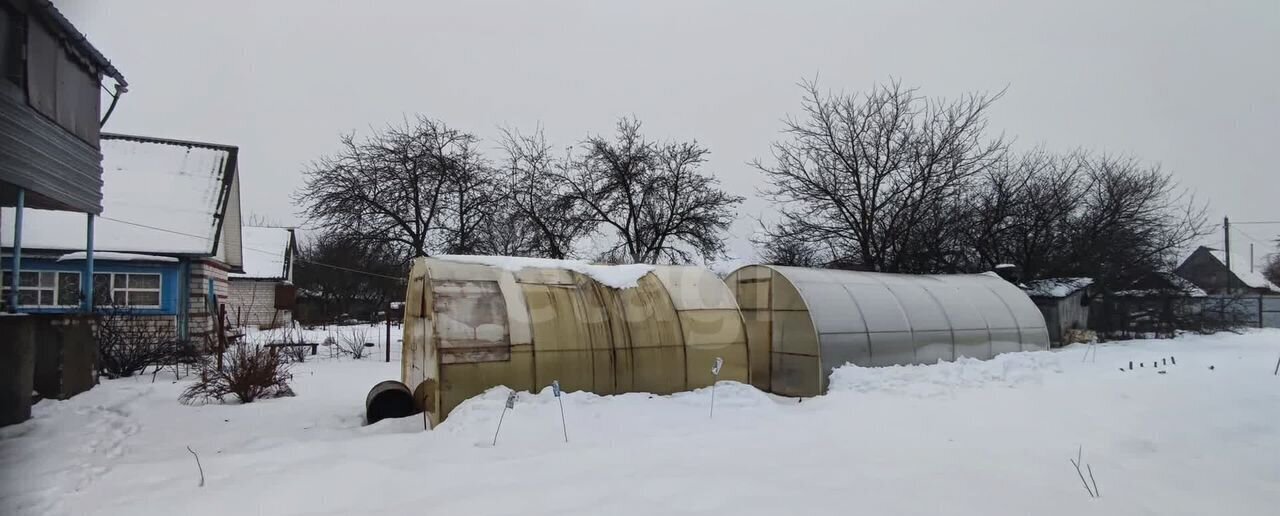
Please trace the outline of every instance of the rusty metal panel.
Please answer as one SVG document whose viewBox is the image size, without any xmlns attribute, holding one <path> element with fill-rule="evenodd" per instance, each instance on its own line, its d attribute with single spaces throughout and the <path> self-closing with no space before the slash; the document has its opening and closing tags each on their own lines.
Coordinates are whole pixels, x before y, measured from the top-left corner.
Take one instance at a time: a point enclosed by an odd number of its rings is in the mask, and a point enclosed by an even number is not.
<svg viewBox="0 0 1280 516">
<path fill-rule="evenodd" d="M 509 360 L 511 354 L 506 303 L 497 281 L 465 281 L 432 279 L 431 283 L 435 329 L 435 342 L 441 352 L 441 364 L 499 361 Z"/>
<path fill-rule="evenodd" d="M 715 378 L 711 372 L 716 357 L 724 360 L 719 379 L 748 383 L 750 369 L 745 328 L 738 310 L 687 310 L 678 312 L 686 346 L 687 388 L 691 389 L 711 385 Z"/>
</svg>

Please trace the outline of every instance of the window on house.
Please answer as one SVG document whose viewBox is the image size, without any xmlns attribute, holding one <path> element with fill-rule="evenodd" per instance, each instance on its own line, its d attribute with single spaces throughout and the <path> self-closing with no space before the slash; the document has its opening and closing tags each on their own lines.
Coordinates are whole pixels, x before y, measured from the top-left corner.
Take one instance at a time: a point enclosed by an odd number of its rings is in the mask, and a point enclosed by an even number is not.
<svg viewBox="0 0 1280 516">
<path fill-rule="evenodd" d="M 156 273 L 99 273 L 94 275 L 95 304 L 140 308 L 159 308 L 161 304 L 161 275 Z"/>
<path fill-rule="evenodd" d="M 78 272 L 60 271 L 22 271 L 19 276 L 18 289 L 18 306 L 31 308 L 40 307 L 72 307 L 79 304 L 80 296 L 80 276 Z M 3 284 L 0 291 L 7 302 L 12 283 L 12 271 L 5 271 L 3 275 Z"/>
</svg>

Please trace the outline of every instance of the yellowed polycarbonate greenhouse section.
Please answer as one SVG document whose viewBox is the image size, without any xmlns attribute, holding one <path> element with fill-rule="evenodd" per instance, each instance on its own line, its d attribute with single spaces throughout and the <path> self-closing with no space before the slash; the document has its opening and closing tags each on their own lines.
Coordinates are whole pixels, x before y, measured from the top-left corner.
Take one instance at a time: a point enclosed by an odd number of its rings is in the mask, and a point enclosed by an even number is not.
<svg viewBox="0 0 1280 516">
<path fill-rule="evenodd" d="M 406 298 L 402 378 L 436 423 L 461 402 L 496 385 L 535 392 L 558 380 L 566 391 L 582 390 L 603 394 L 630 392 L 670 393 L 711 385 L 715 357 L 725 360 L 719 379 L 748 382 L 747 333 L 729 288 L 713 274 L 701 268 L 635 265 L 598 266 L 572 261 L 460 256 L 416 259 L 412 269 Z"/>
<path fill-rule="evenodd" d="M 830 371 L 847 363 L 863 366 L 926 364 L 963 357 L 987 359 L 1004 352 L 1049 349 L 1048 335 L 1042 314 L 1018 287 L 994 275 L 908 275 L 760 265 L 749 265 L 736 270 L 724 280 L 735 295 L 747 328 L 750 351 L 751 382 L 758 388 L 787 396 L 813 396 L 826 392 Z"/>
</svg>

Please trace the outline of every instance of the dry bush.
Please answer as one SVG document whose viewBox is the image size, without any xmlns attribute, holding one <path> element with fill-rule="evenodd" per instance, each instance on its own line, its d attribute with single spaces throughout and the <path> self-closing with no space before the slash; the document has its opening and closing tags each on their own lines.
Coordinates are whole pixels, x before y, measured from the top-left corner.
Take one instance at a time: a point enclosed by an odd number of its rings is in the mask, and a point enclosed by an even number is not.
<svg viewBox="0 0 1280 516">
<path fill-rule="evenodd" d="M 233 396 L 242 403 L 250 403 L 258 399 L 291 396 L 295 395 L 287 383 L 293 378 L 289 371 L 289 363 L 282 354 L 273 349 L 249 344 L 238 344 L 230 347 L 223 357 L 224 365 L 220 371 L 215 360 L 207 359 L 202 363 L 197 382 L 186 389 L 178 400 L 184 404 L 202 404 L 216 401 L 221 403 L 228 396 Z"/>
<path fill-rule="evenodd" d="M 137 318 L 129 308 L 112 306 L 98 313 L 95 328 L 95 338 L 97 342 L 100 375 L 110 378 L 128 377 L 140 373 L 150 365 L 167 365 L 187 356 L 189 351 L 177 338 L 174 327 L 164 322 Z"/>
<path fill-rule="evenodd" d="M 367 355 L 370 348 L 365 346 L 369 332 L 368 327 L 358 326 L 345 329 L 341 334 L 341 352 L 349 355 L 355 359 L 360 359 Z"/>
</svg>

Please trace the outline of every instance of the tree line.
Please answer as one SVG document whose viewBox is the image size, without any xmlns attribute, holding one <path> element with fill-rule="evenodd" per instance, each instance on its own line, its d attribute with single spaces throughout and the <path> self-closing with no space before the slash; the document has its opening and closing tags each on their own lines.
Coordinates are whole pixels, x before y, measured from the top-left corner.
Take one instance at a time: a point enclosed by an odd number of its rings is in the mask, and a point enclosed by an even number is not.
<svg viewBox="0 0 1280 516">
<path fill-rule="evenodd" d="M 1204 233 L 1204 208 L 1158 166 L 1130 157 L 1087 152 L 1013 151 L 1008 138 L 990 128 L 989 111 L 1003 93 L 972 93 L 955 99 L 931 98 L 893 81 L 860 93 L 826 93 L 814 82 L 804 82 L 800 114 L 785 118 L 769 157 L 742 165 L 764 176 L 760 196 L 775 203 L 778 213 L 760 220 L 753 241 L 765 263 L 912 273 L 980 272 L 1006 262 L 1020 267 L 1024 277 L 1089 276 L 1106 285 L 1122 285 L 1150 271 L 1167 269 L 1181 249 Z M 723 257 L 727 231 L 743 198 L 726 192 L 708 166 L 709 149 L 695 141 L 651 140 L 634 117 L 618 120 L 610 135 L 592 134 L 566 147 L 552 145 L 541 130 L 504 129 L 495 145 L 434 119 L 420 116 L 357 139 L 353 133 L 342 137 L 337 151 L 310 164 L 295 200 L 319 233 L 302 252 L 314 262 L 344 261 L 356 269 L 375 268 L 401 275 L 411 257 L 439 254 L 478 254 L 587 259 L 610 263 L 686 263 Z"/>
</svg>

